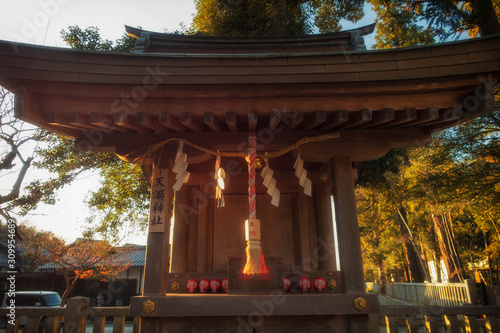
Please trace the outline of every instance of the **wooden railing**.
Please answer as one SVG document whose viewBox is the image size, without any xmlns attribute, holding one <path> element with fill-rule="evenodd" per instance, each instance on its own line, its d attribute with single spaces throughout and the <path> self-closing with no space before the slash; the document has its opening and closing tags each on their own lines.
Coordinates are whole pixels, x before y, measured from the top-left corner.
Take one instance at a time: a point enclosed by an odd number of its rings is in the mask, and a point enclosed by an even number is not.
<svg viewBox="0 0 500 333">
<path fill-rule="evenodd" d="M 386 333 L 417 332 L 438 333 L 442 332 L 485 333 L 500 333 L 500 325 L 499 321 L 500 311 L 500 306 L 466 306 L 444 307 L 429 307 L 380 307 L 380 311 L 379 322 L 375 321 L 374 325 L 386 326 Z M 372 327 L 372 331 L 379 332 L 379 327 Z"/>
<path fill-rule="evenodd" d="M 22 332 L 28 333 L 33 332 L 40 332 L 44 327 L 44 332 L 49 333 L 61 332 L 61 325 L 63 333 L 77 333 L 86 332 L 87 325 L 87 321 L 91 321 L 93 326 L 92 332 L 96 333 L 100 333 L 104 332 L 106 322 L 106 318 L 112 318 L 113 333 L 123 333 L 125 326 L 125 320 L 129 315 L 130 310 L 129 307 L 89 307 L 89 299 L 84 297 L 77 297 L 68 299 L 66 307 L 62 308 L 21 307 L 13 309 L 5 308 L 0 308 L 0 317 L 7 317 L 8 322 L 6 328 L 6 333 L 16 333 L 20 331 L 21 326 L 24 326 Z M 132 332 L 135 333 L 139 332 L 139 318 L 134 318 Z M 15 316 L 8 316 L 12 314 Z"/>
<path fill-rule="evenodd" d="M 432 307 L 427 306 L 389 307 L 380 307 L 379 314 L 370 315 L 372 332 L 382 332 L 384 327 L 387 333 L 417 332 L 436 333 L 449 332 L 454 333 L 458 332 L 469 333 L 500 333 L 500 306 L 466 306 Z M 85 333 L 87 329 L 87 323 L 91 323 L 93 333 L 103 333 L 107 318 L 112 318 L 112 333 L 124 333 L 125 318 L 129 316 L 129 307 L 89 307 L 89 298 L 76 297 L 68 300 L 66 308 L 42 308 L 38 307 L 22 308 L 16 308 L 14 325 L 8 323 L 6 332 L 16 333 L 20 331 L 21 317 L 27 318 L 23 331 L 27 333 L 36 332 L 41 332 L 43 326 L 46 333 L 54 333 L 62 331 L 66 333 Z M 139 332 L 139 318 L 133 318 L 132 333 Z M 7 316 L 11 310 L 7 308 L 0 308 L 0 316 Z M 61 321 L 65 322 L 61 330 Z"/>
<path fill-rule="evenodd" d="M 412 303 L 433 306 L 458 306 L 468 304 L 477 305 L 477 297 L 474 280 L 465 280 L 465 283 L 394 283 L 385 285 L 385 295 L 394 298 Z"/>
</svg>

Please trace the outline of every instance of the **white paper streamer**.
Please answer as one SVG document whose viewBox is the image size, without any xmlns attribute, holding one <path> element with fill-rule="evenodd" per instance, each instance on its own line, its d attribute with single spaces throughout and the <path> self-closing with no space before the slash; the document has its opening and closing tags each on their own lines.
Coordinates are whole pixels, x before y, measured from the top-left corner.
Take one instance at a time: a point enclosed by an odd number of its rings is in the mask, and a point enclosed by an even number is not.
<svg viewBox="0 0 500 333">
<path fill-rule="evenodd" d="M 214 178 L 216 179 L 216 194 L 217 206 L 218 208 L 226 206 L 225 205 L 225 203 L 223 193 L 225 186 L 224 179 L 225 181 L 225 173 L 224 169 L 220 167 L 220 160 L 221 156 L 217 155 Z"/>
<path fill-rule="evenodd" d="M 303 168 L 304 162 L 300 157 L 300 151 L 298 151 L 298 155 L 296 160 L 294 164 L 295 174 L 298 179 L 299 179 L 299 183 L 304 189 L 304 193 L 309 196 L 313 195 L 312 194 L 312 184 L 311 180 L 307 178 L 307 170 Z"/>
<path fill-rule="evenodd" d="M 263 179 L 263 185 L 268 189 L 267 193 L 272 197 L 271 204 L 277 207 L 279 205 L 280 197 L 280 192 L 278 188 L 276 186 L 276 180 L 277 179 L 273 178 L 274 171 L 270 168 L 268 163 L 268 159 L 265 159 L 265 165 L 261 172 L 261 176 Z"/>
<path fill-rule="evenodd" d="M 172 170 L 176 175 L 176 181 L 173 187 L 174 191 L 179 191 L 183 184 L 189 180 L 190 172 L 187 171 L 187 165 L 188 167 L 187 159 L 187 155 L 182 152 L 184 143 L 180 141 L 175 160 L 174 166 Z"/>
</svg>

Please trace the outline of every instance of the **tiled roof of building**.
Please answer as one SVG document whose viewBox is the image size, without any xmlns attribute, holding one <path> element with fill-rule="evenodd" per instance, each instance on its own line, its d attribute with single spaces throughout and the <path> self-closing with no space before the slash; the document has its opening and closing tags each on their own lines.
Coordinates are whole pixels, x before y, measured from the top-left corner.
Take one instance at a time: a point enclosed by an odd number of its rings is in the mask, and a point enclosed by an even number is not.
<svg viewBox="0 0 500 333">
<path fill-rule="evenodd" d="M 117 248 L 117 253 L 114 255 L 112 260 L 117 262 L 118 266 L 125 265 L 130 265 L 130 267 L 143 267 L 145 263 L 146 246 L 142 245 L 130 244 L 125 244 L 124 246 Z M 55 271 L 60 267 L 55 263 L 48 263 L 37 268 L 36 271 Z"/>
</svg>

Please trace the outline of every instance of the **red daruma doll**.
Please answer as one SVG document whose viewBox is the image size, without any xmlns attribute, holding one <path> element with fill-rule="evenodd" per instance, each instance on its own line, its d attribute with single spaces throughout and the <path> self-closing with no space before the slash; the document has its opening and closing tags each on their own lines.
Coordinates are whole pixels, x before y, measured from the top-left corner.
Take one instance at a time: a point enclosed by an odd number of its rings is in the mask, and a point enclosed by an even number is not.
<svg viewBox="0 0 500 333">
<path fill-rule="evenodd" d="M 311 282 L 309 278 L 305 276 L 301 276 L 299 279 L 299 287 L 302 292 L 307 292 L 310 290 L 311 286 Z"/>
<path fill-rule="evenodd" d="M 222 292 L 227 293 L 228 291 L 228 279 L 226 278 L 222 280 L 222 284 L 221 286 Z"/>
<path fill-rule="evenodd" d="M 188 292 L 193 293 L 195 293 L 197 289 L 198 285 L 197 281 L 193 279 L 189 279 L 187 283 L 187 288 Z"/>
<path fill-rule="evenodd" d="M 315 289 L 319 292 L 323 292 L 325 289 L 326 283 L 324 279 L 325 278 L 320 277 L 316 277 L 314 281 L 314 285 Z"/>
<path fill-rule="evenodd" d="M 289 292 L 291 288 L 291 280 L 288 278 L 283 278 L 283 289 L 285 292 Z"/>
<path fill-rule="evenodd" d="M 210 289 L 211 289 L 213 293 L 218 293 L 220 291 L 221 285 L 220 281 L 217 279 L 212 279 L 210 283 Z"/>
<path fill-rule="evenodd" d="M 205 279 L 201 279 L 199 285 L 199 289 L 200 293 L 206 293 L 208 291 L 210 284 L 211 283 L 207 280 Z"/>
</svg>

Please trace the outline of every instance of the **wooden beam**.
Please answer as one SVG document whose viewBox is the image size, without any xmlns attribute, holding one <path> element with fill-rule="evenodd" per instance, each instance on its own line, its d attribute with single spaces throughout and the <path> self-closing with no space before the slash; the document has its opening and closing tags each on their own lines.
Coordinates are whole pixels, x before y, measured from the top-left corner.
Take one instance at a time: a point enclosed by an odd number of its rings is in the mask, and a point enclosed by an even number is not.
<svg viewBox="0 0 500 333">
<path fill-rule="evenodd" d="M 269 124 L 268 126 L 270 130 L 274 130 L 281 121 L 281 111 L 277 110 L 272 110 L 270 114 Z"/>
<path fill-rule="evenodd" d="M 88 114 L 84 114 L 77 112 L 73 111 L 68 113 L 68 123 L 78 127 L 83 128 L 89 130 L 93 130 L 97 128 L 98 128 L 90 123 L 90 117 Z"/>
<path fill-rule="evenodd" d="M 48 111 L 46 117 L 47 124 L 51 125 L 80 130 L 82 130 L 82 128 L 81 127 L 68 122 L 67 115 L 62 113 L 53 111 Z"/>
<path fill-rule="evenodd" d="M 181 124 L 186 127 L 196 132 L 202 132 L 203 128 L 202 124 L 198 121 L 194 119 L 194 118 L 190 112 L 185 111 L 181 113 L 180 120 Z"/>
<path fill-rule="evenodd" d="M 443 110 L 441 111 L 440 115 L 439 120 L 442 120 L 444 122 L 448 122 L 458 120 L 462 118 L 463 113 L 461 105 L 460 107 L 456 106 L 458 107 L 447 108 L 449 109 Z"/>
<path fill-rule="evenodd" d="M 395 114 L 394 109 L 390 108 L 387 108 L 382 110 L 373 112 L 372 115 L 372 121 L 369 122 L 357 128 L 361 129 L 377 127 L 381 125 L 383 125 L 395 119 Z"/>
<path fill-rule="evenodd" d="M 301 155 L 305 161 L 314 162 L 327 162 L 331 157 L 342 155 L 349 155 L 352 161 L 367 161 L 379 158 L 387 154 L 391 147 L 389 141 L 377 141 L 355 142 L 349 142 L 340 138 L 333 140 L 322 142 L 304 144 L 301 148 Z"/>
<path fill-rule="evenodd" d="M 248 123 L 249 131 L 252 132 L 256 131 L 258 119 L 257 112 L 255 111 L 249 111 L 248 116 Z"/>
<path fill-rule="evenodd" d="M 135 131 L 143 133 L 150 133 L 155 131 L 151 129 L 143 126 L 142 126 L 137 123 L 137 119 L 133 119 L 132 115 L 128 114 L 124 112 L 115 112 L 114 115 L 114 123 L 119 126 Z"/>
<path fill-rule="evenodd" d="M 303 124 L 303 130 L 309 130 L 313 129 L 322 124 L 326 122 L 326 111 L 324 110 L 316 110 L 310 118 L 305 120 Z"/>
<path fill-rule="evenodd" d="M 161 111 L 159 117 L 159 122 L 161 125 L 173 130 L 173 131 L 180 132 L 184 132 L 186 131 L 186 127 L 182 125 L 180 121 L 173 115 L 170 113 L 165 111 Z"/>
<path fill-rule="evenodd" d="M 372 120 L 372 111 L 369 109 L 363 109 L 358 112 L 356 112 L 354 116 L 349 120 L 340 126 L 341 129 L 348 129 L 357 127 L 366 123 Z"/>
<path fill-rule="evenodd" d="M 168 131 L 168 129 L 161 125 L 159 122 L 158 118 L 144 112 L 137 112 L 136 117 L 137 124 L 143 127 L 148 128 L 151 130 L 157 132 L 155 133 L 160 133 Z"/>
<path fill-rule="evenodd" d="M 439 109 L 435 107 L 431 107 L 417 112 L 417 118 L 416 120 L 405 125 L 403 125 L 403 127 L 407 127 L 416 126 L 426 125 L 431 122 L 435 121 L 439 119 Z"/>
<path fill-rule="evenodd" d="M 327 116 L 327 120 L 323 126 L 319 129 L 325 130 L 328 130 L 339 126 L 343 124 L 349 120 L 349 112 L 346 110 L 337 110 L 328 115 Z"/>
<path fill-rule="evenodd" d="M 214 317 L 221 321 L 221 314 L 229 316 L 239 316 L 248 317 L 256 308 L 255 304 L 267 304 L 273 300 L 272 295 L 266 294 L 242 295 L 235 294 L 227 295 L 209 293 L 205 294 L 198 293 L 193 295 L 179 294 L 172 294 L 148 297 L 140 296 L 134 297 L 130 309 L 131 316 L 153 317 L 184 317 L 196 319 L 195 314 L 202 312 L 205 318 Z M 378 295 L 362 293 L 352 294 L 334 294 L 311 292 L 298 294 L 292 293 L 279 293 L 279 302 L 269 303 L 274 305 L 271 316 L 284 317 L 285 322 L 292 317 L 299 317 L 302 322 L 305 317 L 341 315 L 361 315 L 374 314 L 379 315 Z M 155 312 L 146 314 L 143 310 L 143 303 L 149 300 L 156 304 Z M 354 300 L 362 295 L 366 303 L 366 307 L 360 310 L 354 307 Z M 325 330 L 312 330 L 305 328 L 299 332 L 347 332 L 346 330 L 331 329 Z M 260 331 L 265 332 L 284 332 L 276 326 L 277 330 L 268 330 L 263 327 Z M 360 333 L 370 332 L 369 330 L 350 331 L 348 332 Z M 293 327 L 287 326 L 291 329 L 285 331 L 294 332 Z"/>
<path fill-rule="evenodd" d="M 462 103 L 463 109 L 463 118 L 468 119 L 486 112 L 489 112 L 495 110 L 495 83 L 489 80 L 485 80 L 474 89 L 474 93 L 472 93 L 465 97 Z"/>
<path fill-rule="evenodd" d="M 406 109 L 396 111 L 395 119 L 392 122 L 388 123 L 384 126 L 381 127 L 385 128 L 392 127 L 404 124 L 415 121 L 417 118 L 417 112 L 416 108 L 404 108 Z"/>
<path fill-rule="evenodd" d="M 134 132 L 130 130 L 116 125 L 111 119 L 106 116 L 105 116 L 99 112 L 91 112 L 90 117 L 90 123 L 93 125 L 97 126 L 103 130 L 103 132 L 117 131 L 118 132 L 125 133 L 129 133 Z"/>
<path fill-rule="evenodd" d="M 438 119 L 432 122 L 430 122 L 424 125 L 430 125 L 443 124 L 453 122 L 462 119 L 463 113 L 462 109 L 462 105 L 455 105 L 454 107 L 442 110 L 440 110 Z"/>
<path fill-rule="evenodd" d="M 226 112 L 226 122 L 231 132 L 237 132 L 238 130 L 238 128 L 236 120 L 236 116 L 235 112 L 232 111 Z"/>
<path fill-rule="evenodd" d="M 290 131 L 292 130 L 302 123 L 304 119 L 303 112 L 300 110 L 294 110 L 292 115 L 290 116 L 292 117 L 286 117 L 288 123 L 286 129 L 284 130 Z"/>
<path fill-rule="evenodd" d="M 219 132 L 221 131 L 221 127 L 219 122 L 215 117 L 214 113 L 210 111 L 206 111 L 205 113 L 204 111 L 204 122 L 211 130 L 215 132 Z"/>
<path fill-rule="evenodd" d="M 181 133 L 177 132 L 144 134 L 134 133 L 125 134 L 104 132 L 98 143 L 92 146 L 93 151 L 108 151 L 112 148 L 116 149 L 116 153 L 122 155 L 131 153 L 135 151 L 139 151 L 159 142 L 165 141 L 170 138 L 181 138 L 210 149 L 224 151 L 237 151 L 239 143 L 248 141 L 248 134 L 245 132 L 207 132 L 203 133 L 193 132 L 187 132 Z M 395 148 L 414 147 L 416 141 L 425 142 L 427 143 L 430 136 L 425 127 L 414 127 L 416 128 L 392 129 L 371 129 L 355 131 L 348 130 L 344 131 L 339 131 L 339 138 L 334 140 L 343 140 L 340 142 L 350 142 L 354 143 L 365 142 L 388 142 L 391 148 Z M 285 131 L 274 137 L 273 141 L 266 144 L 266 150 L 270 151 L 275 150 L 279 150 L 296 142 L 303 137 L 308 137 L 322 134 L 331 133 L 326 131 Z M 88 139 L 80 134 L 77 138 L 76 144 L 83 143 Z"/>
</svg>

